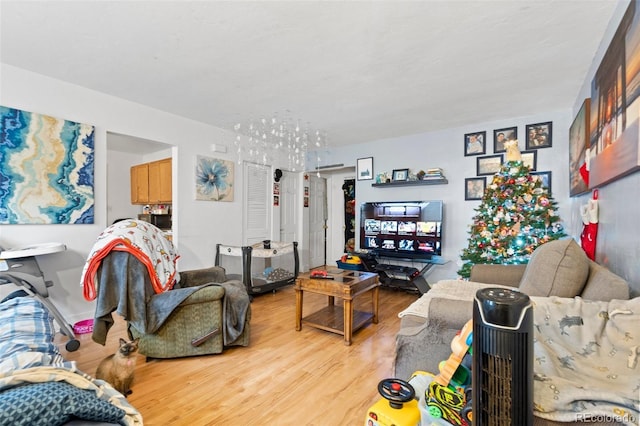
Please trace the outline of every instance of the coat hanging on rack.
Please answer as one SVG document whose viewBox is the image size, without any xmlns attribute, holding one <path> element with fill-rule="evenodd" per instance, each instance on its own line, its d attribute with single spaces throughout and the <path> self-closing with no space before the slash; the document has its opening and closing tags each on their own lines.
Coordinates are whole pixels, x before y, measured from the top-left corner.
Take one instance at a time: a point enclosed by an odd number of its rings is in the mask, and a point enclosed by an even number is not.
<svg viewBox="0 0 640 426">
<path fill-rule="evenodd" d="M 346 179 L 342 187 L 344 195 L 345 220 L 344 237 L 344 251 L 348 253 L 355 251 L 355 179 Z"/>
</svg>

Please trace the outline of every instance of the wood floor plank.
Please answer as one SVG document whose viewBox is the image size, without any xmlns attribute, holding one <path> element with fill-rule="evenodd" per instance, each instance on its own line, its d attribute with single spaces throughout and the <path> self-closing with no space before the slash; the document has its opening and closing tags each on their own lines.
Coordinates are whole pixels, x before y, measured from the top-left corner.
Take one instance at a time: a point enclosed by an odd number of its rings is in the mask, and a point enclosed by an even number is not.
<svg viewBox="0 0 640 426">
<path fill-rule="evenodd" d="M 368 408 L 378 400 L 377 385 L 379 381 L 392 376 L 395 338 L 400 322 L 396 314 L 417 299 L 418 295 L 385 289 L 380 290 L 379 324 L 367 324 L 354 334 L 352 346 L 343 345 L 343 336 L 303 325 L 300 332 L 295 331 L 295 295 L 292 286 L 253 298 L 250 346 L 227 348 L 222 354 L 187 358 L 147 361 L 140 354 L 137 359 L 136 378 L 129 400 L 142 414 L 146 425 L 308 425 L 358 425 L 363 423 Z M 93 342 L 89 334 L 79 336 L 82 345 L 78 351 L 69 353 L 63 348 L 67 337 L 57 336 L 56 341 L 65 358 L 75 361 L 81 370 L 92 375 L 101 359 L 116 350 L 119 336 L 126 338 L 125 322 L 116 317 L 116 323 L 110 332 L 104 347 Z M 305 293 L 303 316 L 321 308 L 328 302 L 325 296 Z M 371 299 L 366 293 L 355 300 L 354 307 L 360 310 L 371 310 Z"/>
</svg>

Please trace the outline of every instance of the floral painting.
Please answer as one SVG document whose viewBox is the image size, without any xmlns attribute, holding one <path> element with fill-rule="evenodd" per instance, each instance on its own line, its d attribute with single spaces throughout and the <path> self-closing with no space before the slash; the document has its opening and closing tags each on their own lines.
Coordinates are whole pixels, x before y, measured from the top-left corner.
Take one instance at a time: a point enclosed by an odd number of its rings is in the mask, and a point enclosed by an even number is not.
<svg viewBox="0 0 640 426">
<path fill-rule="evenodd" d="M 219 201 L 224 201 L 231 202 L 234 198 L 233 183 L 234 185 L 234 162 L 201 156 L 197 156 L 196 173 L 196 200 Z"/>
<path fill-rule="evenodd" d="M 61 119 L 8 107 L 0 106 L 0 224 L 94 224 L 94 126 Z"/>
</svg>

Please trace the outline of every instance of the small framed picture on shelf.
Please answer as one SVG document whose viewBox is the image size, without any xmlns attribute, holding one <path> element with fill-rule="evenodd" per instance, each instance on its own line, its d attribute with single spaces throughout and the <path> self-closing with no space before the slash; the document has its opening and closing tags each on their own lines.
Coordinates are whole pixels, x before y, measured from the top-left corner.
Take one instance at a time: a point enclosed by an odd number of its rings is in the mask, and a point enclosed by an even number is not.
<svg viewBox="0 0 640 426">
<path fill-rule="evenodd" d="M 535 171 L 537 167 L 537 153 L 536 149 L 531 151 L 522 151 L 521 154 L 523 164 L 528 166 L 529 167 L 531 171 Z"/>
<path fill-rule="evenodd" d="M 551 185 L 552 183 L 552 172 L 550 171 L 545 171 L 541 172 L 532 172 L 531 175 L 541 181 L 543 187 L 547 187 L 549 195 L 551 195 L 552 189 Z"/>
<path fill-rule="evenodd" d="M 485 130 L 480 132 L 469 133 L 464 135 L 464 155 L 467 156 L 484 155 L 486 151 L 486 134 Z"/>
<path fill-rule="evenodd" d="M 504 145 L 504 143 L 510 140 L 517 140 L 517 127 L 507 127 L 509 128 L 496 129 L 493 131 L 494 135 L 494 153 L 506 152 L 506 148 Z"/>
<path fill-rule="evenodd" d="M 406 181 L 408 178 L 408 168 L 404 168 L 406 169 L 394 169 L 392 173 L 392 181 Z"/>
<path fill-rule="evenodd" d="M 552 147 L 552 122 L 545 122 L 534 124 L 526 125 L 526 150 L 545 148 Z"/>
<path fill-rule="evenodd" d="M 373 157 L 368 157 L 366 158 L 359 158 L 357 161 L 357 178 L 360 182 L 360 180 L 372 180 L 374 175 L 373 174 Z"/>
<path fill-rule="evenodd" d="M 480 176 L 492 175 L 499 171 L 502 165 L 503 157 L 501 153 L 497 155 L 491 155 L 487 156 L 477 157 L 477 175 Z"/>
<path fill-rule="evenodd" d="M 486 187 L 486 177 L 475 177 L 473 178 L 465 178 L 465 200 L 481 200 L 484 194 Z"/>
</svg>

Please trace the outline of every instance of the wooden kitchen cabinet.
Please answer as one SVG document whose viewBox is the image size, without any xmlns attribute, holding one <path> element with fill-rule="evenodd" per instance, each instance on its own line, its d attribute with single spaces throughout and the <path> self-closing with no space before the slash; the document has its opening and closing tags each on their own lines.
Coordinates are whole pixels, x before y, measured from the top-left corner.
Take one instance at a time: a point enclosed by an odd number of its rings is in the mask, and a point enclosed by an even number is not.
<svg viewBox="0 0 640 426">
<path fill-rule="evenodd" d="M 131 167 L 130 171 L 131 191 L 131 204 L 149 204 L 149 170 L 148 163 L 136 165 Z"/>
<path fill-rule="evenodd" d="M 172 200 L 172 159 L 169 158 L 161 160 L 137 165 L 131 167 L 131 204 L 171 204 Z"/>
<path fill-rule="evenodd" d="M 172 201 L 172 162 L 171 157 L 167 159 L 161 160 L 149 163 L 149 203 L 154 204 L 170 204 Z"/>
</svg>

